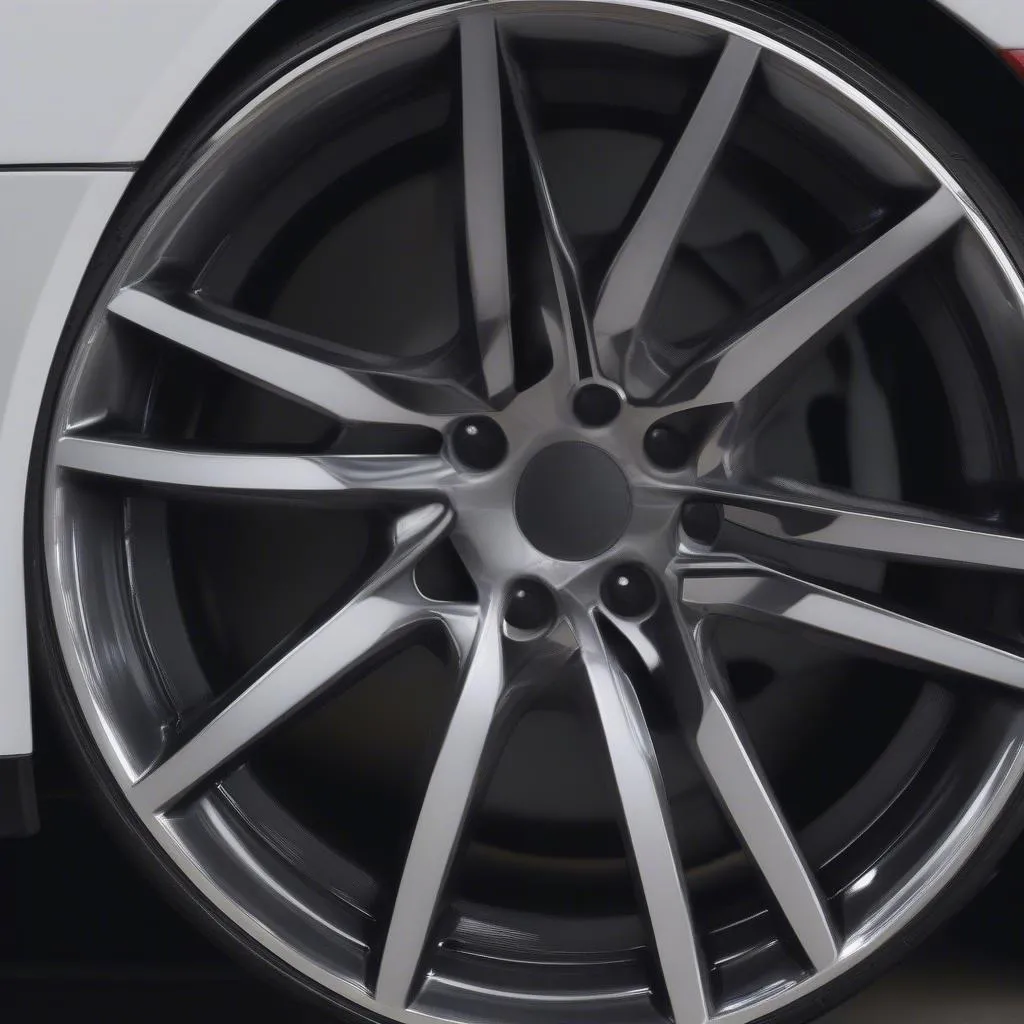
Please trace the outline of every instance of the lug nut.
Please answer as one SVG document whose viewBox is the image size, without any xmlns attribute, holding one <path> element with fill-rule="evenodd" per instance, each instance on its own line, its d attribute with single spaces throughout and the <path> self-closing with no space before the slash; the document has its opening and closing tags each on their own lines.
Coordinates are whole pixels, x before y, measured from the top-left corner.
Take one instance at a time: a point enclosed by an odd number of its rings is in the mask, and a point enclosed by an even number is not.
<svg viewBox="0 0 1024 1024">
<path fill-rule="evenodd" d="M 620 395 L 612 388 L 599 384 L 591 383 L 580 387 L 573 398 L 573 410 L 576 417 L 582 425 L 593 428 L 602 427 L 612 422 L 619 414 L 622 403 Z"/>
<path fill-rule="evenodd" d="M 642 566 L 637 564 L 621 565 L 608 573 L 601 587 L 601 598 L 608 611 L 621 618 L 633 619 L 643 617 L 653 610 L 657 602 L 657 590 L 655 584 L 647 570 Z"/>
<path fill-rule="evenodd" d="M 550 589 L 538 581 L 526 578 L 515 581 L 511 586 L 505 610 L 505 623 L 511 628 L 521 634 L 536 635 L 545 631 L 553 625 L 557 614 L 557 608 L 555 598 Z"/>
<path fill-rule="evenodd" d="M 705 500 L 690 500 L 682 506 L 680 517 L 680 526 L 688 538 L 704 546 L 710 547 L 714 545 L 720 534 L 724 519 L 722 507 L 719 503 Z"/>
<path fill-rule="evenodd" d="M 664 424 L 656 424 L 649 429 L 644 440 L 644 449 L 648 458 L 658 467 L 667 470 L 676 470 L 685 466 L 690 454 L 690 444 L 686 436 L 674 427 Z"/>
<path fill-rule="evenodd" d="M 463 419 L 456 426 L 452 436 L 452 448 L 457 459 L 464 465 L 472 470 L 485 471 L 493 469 L 503 461 L 508 452 L 508 443 L 504 433 L 499 425 L 491 419 L 482 416 Z"/>
</svg>

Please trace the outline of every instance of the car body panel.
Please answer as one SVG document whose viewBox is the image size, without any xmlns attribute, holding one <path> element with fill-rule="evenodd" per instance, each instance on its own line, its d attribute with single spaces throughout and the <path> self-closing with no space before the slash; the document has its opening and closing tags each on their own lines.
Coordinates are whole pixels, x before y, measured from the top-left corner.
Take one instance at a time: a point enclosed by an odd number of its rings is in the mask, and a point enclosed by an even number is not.
<svg viewBox="0 0 1024 1024">
<path fill-rule="evenodd" d="M 934 0 L 941 6 L 947 9 L 997 49 L 1024 48 L 1024 4 L 1019 0 Z"/>
<path fill-rule="evenodd" d="M 57 344 L 80 283 L 100 237 L 133 174 L 187 98 L 236 41 L 274 4 L 276 0 L 0 0 L 0 227 L 10 253 L 0 287 L 0 473 L 7 484 L 6 500 L 0 507 L 0 669 L 0 757 L 30 754 L 32 749 L 24 578 L 24 491 L 37 416 Z M 997 48 L 1024 47 L 1024 4 L 1019 0 L 936 0 Z"/>
<path fill-rule="evenodd" d="M 24 534 L 25 484 L 39 406 L 64 322 L 96 245 L 132 174 L 117 170 L 0 172 L 0 233 L 15 256 L 6 260 L 0 316 L 0 477 L 6 481 L 5 499 L 0 505 L 0 620 L 0 755 L 28 754 L 32 751 L 24 577 Z"/>
<path fill-rule="evenodd" d="M 273 4 L 274 0 L 0 0 L 0 165 L 135 163 L 144 159 L 175 113 L 225 52 Z"/>
</svg>

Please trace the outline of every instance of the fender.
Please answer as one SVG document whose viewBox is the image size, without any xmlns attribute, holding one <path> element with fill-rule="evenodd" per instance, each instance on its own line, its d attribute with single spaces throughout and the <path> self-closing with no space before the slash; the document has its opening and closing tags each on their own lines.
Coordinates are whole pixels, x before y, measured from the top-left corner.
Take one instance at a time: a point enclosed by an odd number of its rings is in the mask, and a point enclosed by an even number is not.
<svg viewBox="0 0 1024 1024">
<path fill-rule="evenodd" d="M 1011 49 L 1024 48 L 1024 7 L 1016 0 L 934 0 L 938 5 L 943 7 L 997 49 Z"/>
</svg>

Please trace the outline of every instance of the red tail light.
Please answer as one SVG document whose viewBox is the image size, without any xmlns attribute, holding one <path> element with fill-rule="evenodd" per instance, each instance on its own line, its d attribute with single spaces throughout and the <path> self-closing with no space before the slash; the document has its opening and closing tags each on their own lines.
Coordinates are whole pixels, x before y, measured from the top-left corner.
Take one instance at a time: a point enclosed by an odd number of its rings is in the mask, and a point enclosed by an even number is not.
<svg viewBox="0 0 1024 1024">
<path fill-rule="evenodd" d="M 1001 52 L 1004 59 L 1009 65 L 1020 77 L 1024 78 L 1024 49 L 1015 49 L 1011 50 L 1005 50 Z"/>
</svg>

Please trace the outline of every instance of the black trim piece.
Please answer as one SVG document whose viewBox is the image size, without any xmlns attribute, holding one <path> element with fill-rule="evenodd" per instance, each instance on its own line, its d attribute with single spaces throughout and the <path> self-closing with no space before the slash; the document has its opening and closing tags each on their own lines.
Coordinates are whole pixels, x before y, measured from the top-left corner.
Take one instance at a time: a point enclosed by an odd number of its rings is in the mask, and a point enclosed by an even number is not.
<svg viewBox="0 0 1024 1024">
<path fill-rule="evenodd" d="M 100 171 L 136 171 L 141 166 L 141 162 L 100 162 L 96 163 L 20 163 L 0 164 L 0 173 L 11 172 L 77 172 Z"/>
<path fill-rule="evenodd" d="M 33 769 L 33 760 L 31 755 L 0 756 L 0 838 L 19 838 L 31 836 L 38 832 L 40 827 Z"/>
</svg>

